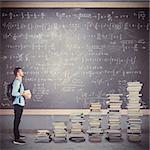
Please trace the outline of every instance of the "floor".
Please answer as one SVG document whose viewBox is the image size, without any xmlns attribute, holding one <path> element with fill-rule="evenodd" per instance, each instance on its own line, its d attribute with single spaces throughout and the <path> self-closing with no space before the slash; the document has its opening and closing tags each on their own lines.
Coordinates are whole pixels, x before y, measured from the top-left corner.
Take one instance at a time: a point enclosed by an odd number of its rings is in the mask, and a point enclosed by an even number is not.
<svg viewBox="0 0 150 150">
<path fill-rule="evenodd" d="M 137 143 L 128 142 L 126 138 L 126 134 L 123 134 L 123 141 L 121 142 L 109 142 L 105 139 L 105 135 L 104 135 L 101 143 L 90 143 L 87 138 L 86 141 L 82 143 L 74 143 L 69 141 L 66 143 L 56 143 L 52 142 L 48 143 L 34 143 L 35 135 L 36 134 L 24 134 L 26 137 L 26 144 L 24 145 L 16 145 L 12 143 L 12 135 L 7 133 L 8 134 L 1 133 L 0 136 L 1 150 L 40 150 L 149 150 L 149 134 L 147 133 L 143 133 L 142 136 L 142 141 Z"/>
</svg>

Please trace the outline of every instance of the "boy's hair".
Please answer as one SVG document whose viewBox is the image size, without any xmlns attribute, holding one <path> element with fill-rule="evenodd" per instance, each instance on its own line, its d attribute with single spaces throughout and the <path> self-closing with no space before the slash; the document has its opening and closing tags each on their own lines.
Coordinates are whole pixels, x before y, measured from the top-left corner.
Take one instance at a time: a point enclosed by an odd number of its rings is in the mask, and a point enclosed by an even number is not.
<svg viewBox="0 0 150 150">
<path fill-rule="evenodd" d="M 17 71 L 18 73 L 19 69 L 23 69 L 20 67 L 16 67 L 14 70 L 14 75 L 17 76 Z"/>
</svg>

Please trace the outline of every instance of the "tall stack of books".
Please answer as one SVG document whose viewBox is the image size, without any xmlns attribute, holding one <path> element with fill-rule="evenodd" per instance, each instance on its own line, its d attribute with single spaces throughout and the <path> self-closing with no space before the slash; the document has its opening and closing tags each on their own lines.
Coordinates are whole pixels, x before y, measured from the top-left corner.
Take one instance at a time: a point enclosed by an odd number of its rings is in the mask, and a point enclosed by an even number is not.
<svg viewBox="0 0 150 150">
<path fill-rule="evenodd" d="M 89 130 L 88 128 L 87 132 L 89 136 L 89 141 L 92 142 L 101 142 L 103 133 L 103 131 L 101 127 L 101 118 L 102 120 L 101 115 L 101 106 L 99 102 L 95 103 L 91 103 L 90 105 L 89 120 Z"/>
<path fill-rule="evenodd" d="M 140 118 L 142 115 L 140 108 L 141 106 L 140 100 L 140 96 L 142 96 L 142 94 L 140 94 L 141 88 L 142 88 L 142 84 L 139 82 L 128 82 L 127 84 L 128 88 L 127 86 L 128 96 L 127 94 L 128 100 L 127 108 L 128 110 L 127 109 L 128 117 L 128 122 L 127 137 L 129 141 L 133 142 L 137 142 L 141 141 L 141 123 L 142 123 Z"/>
<path fill-rule="evenodd" d="M 49 130 L 37 130 L 35 141 L 35 143 L 48 143 L 52 141 L 51 134 Z"/>
<path fill-rule="evenodd" d="M 108 108 L 109 106 L 108 111 L 108 129 L 106 131 L 107 135 L 106 139 L 111 142 L 117 142 L 122 141 L 121 125 L 121 120 L 120 122 L 121 116 L 121 109 L 122 101 L 120 100 L 120 96 L 122 96 L 122 94 L 107 94 L 109 101 Z"/>
<path fill-rule="evenodd" d="M 65 122 L 61 121 L 57 121 L 53 122 L 54 131 L 53 129 L 54 134 L 53 141 L 56 143 L 60 143 L 67 142 L 67 125 L 66 127 Z"/>
<path fill-rule="evenodd" d="M 85 135 L 83 131 L 83 126 L 84 120 L 85 122 L 84 115 L 82 114 L 71 114 L 69 119 L 70 121 L 71 126 L 70 129 L 69 139 L 70 141 L 78 143 L 79 142 L 84 142 L 85 140 Z"/>
</svg>

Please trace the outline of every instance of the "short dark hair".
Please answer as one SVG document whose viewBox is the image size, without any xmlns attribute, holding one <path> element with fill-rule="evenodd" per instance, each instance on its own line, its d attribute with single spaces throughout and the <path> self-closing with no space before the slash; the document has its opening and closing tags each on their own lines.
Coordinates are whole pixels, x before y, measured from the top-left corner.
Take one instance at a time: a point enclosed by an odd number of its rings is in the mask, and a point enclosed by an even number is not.
<svg viewBox="0 0 150 150">
<path fill-rule="evenodd" d="M 20 71 L 18 70 L 23 68 L 20 67 L 16 67 L 14 70 L 14 75 L 16 76 L 18 71 Z"/>
</svg>

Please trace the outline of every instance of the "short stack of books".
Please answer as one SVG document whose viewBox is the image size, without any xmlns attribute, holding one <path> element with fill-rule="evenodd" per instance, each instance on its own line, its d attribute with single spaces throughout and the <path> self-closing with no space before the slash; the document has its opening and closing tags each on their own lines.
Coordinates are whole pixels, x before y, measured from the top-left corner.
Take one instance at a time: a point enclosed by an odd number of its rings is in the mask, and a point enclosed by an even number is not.
<svg viewBox="0 0 150 150">
<path fill-rule="evenodd" d="M 84 142 L 85 140 L 85 135 L 83 131 L 83 126 L 84 120 L 85 122 L 84 115 L 82 114 L 71 114 L 69 119 L 70 121 L 71 126 L 70 129 L 69 139 L 70 141 L 78 143 L 79 142 Z"/>
<path fill-rule="evenodd" d="M 142 88 L 142 84 L 139 82 L 128 82 L 127 84 L 128 88 L 127 86 L 128 96 L 127 94 L 128 100 L 127 108 L 128 110 L 127 109 L 128 117 L 128 122 L 127 137 L 129 141 L 133 142 L 137 142 L 141 141 L 141 123 L 142 123 L 140 118 L 142 115 L 140 108 L 141 106 L 140 100 L 140 96 L 142 96 L 142 94 L 140 94 L 141 88 Z"/>
<path fill-rule="evenodd" d="M 54 128 L 53 133 L 54 131 L 53 141 L 56 143 L 60 143 L 67 142 L 67 128 L 65 124 L 65 122 L 61 121 L 55 121 L 54 123 L 53 121 L 53 126 Z"/>
<path fill-rule="evenodd" d="M 49 130 L 37 130 L 36 138 L 35 139 L 35 143 L 48 143 L 52 141 L 51 134 Z"/>
<path fill-rule="evenodd" d="M 124 140 L 122 139 L 121 126 L 121 109 L 122 101 L 120 100 L 120 96 L 123 96 L 120 94 L 107 94 L 109 100 L 108 111 L 108 129 L 106 131 L 107 135 L 106 139 L 111 142 L 118 142 Z"/>
<path fill-rule="evenodd" d="M 102 140 L 103 131 L 101 127 L 101 118 L 102 120 L 101 115 L 101 106 L 99 102 L 95 102 L 97 103 L 91 103 L 90 105 L 89 120 L 89 130 L 88 128 L 87 132 L 89 136 L 89 141 L 92 142 L 101 142 Z"/>
</svg>

